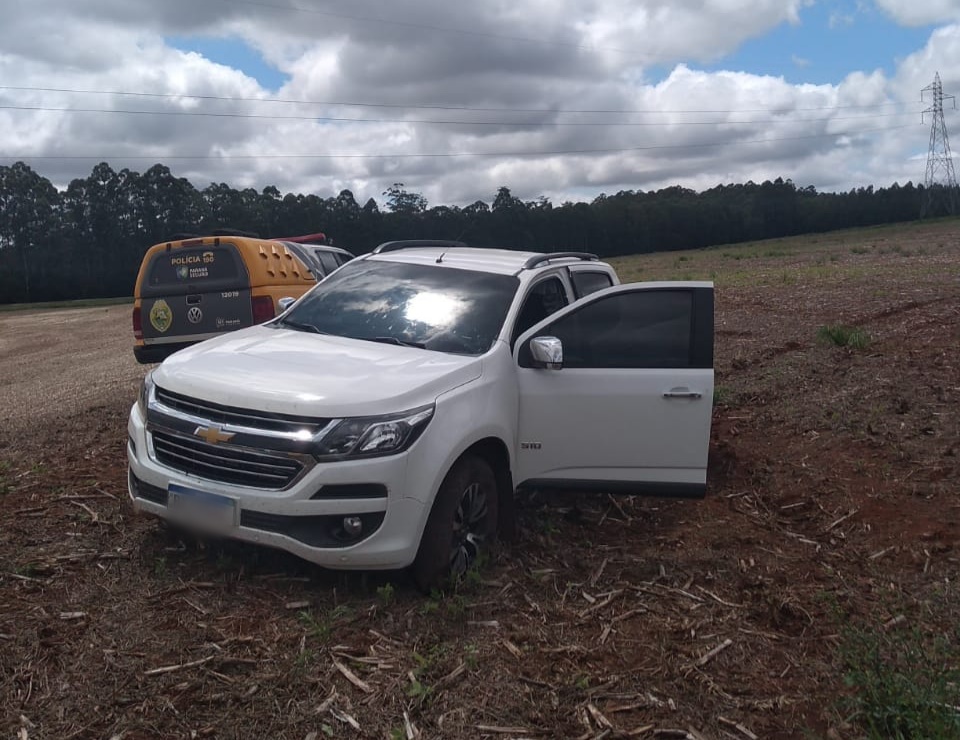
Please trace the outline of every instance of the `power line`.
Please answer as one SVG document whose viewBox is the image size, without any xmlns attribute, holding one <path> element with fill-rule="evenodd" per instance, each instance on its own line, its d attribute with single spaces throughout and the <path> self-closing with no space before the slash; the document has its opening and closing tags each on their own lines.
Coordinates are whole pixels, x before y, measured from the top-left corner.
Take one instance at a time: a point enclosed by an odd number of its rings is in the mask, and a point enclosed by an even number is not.
<svg viewBox="0 0 960 740">
<path fill-rule="evenodd" d="M 176 154 L 138 155 L 117 154 L 112 156 L 76 155 L 0 155 L 0 159 L 13 160 L 61 160 L 65 161 L 84 160 L 108 161 L 113 160 L 246 160 L 273 159 L 405 159 L 428 158 L 491 157 L 507 158 L 512 157 L 535 157 L 568 156 L 595 154 L 610 154 L 679 149 L 696 149 L 720 147 L 727 145 L 766 144 L 790 141 L 838 138 L 906 129 L 912 126 L 904 125 L 890 127 L 841 132 L 735 141 L 725 141 L 617 148 L 609 148 L 545 151 L 410 153 L 378 154 L 268 154 L 246 155 L 180 155 Z"/>
<path fill-rule="evenodd" d="M 283 115 L 176 110 L 140 110 L 97 108 L 75 108 L 48 106 L 32 106 L 0 105 L 0 110 L 10 110 L 46 112 L 172 116 L 272 120 L 292 120 L 340 123 L 414 124 L 463 126 L 588 127 L 716 126 L 729 125 L 810 123 L 912 116 L 913 112 L 815 118 L 752 120 L 629 122 L 593 121 L 585 122 L 558 122 L 447 120 L 425 119 L 397 119 L 319 116 L 311 115 Z"/>
<path fill-rule="evenodd" d="M 783 109 L 771 108 L 704 109 L 592 109 L 489 107 L 391 103 L 375 103 L 351 101 L 327 101 L 304 99 L 206 95 L 186 93 L 161 93 L 134 91 L 82 89 L 26 86 L 0 85 L 0 89 L 25 92 L 47 92 L 76 94 L 125 96 L 164 99 L 185 99 L 230 102 L 251 102 L 269 104 L 284 104 L 401 109 L 414 109 L 455 111 L 596 114 L 675 114 L 679 113 L 702 114 L 733 113 L 776 113 Z M 865 110 L 898 106 L 899 103 L 890 102 L 872 104 L 799 107 L 790 109 L 795 112 L 856 109 Z"/>
</svg>

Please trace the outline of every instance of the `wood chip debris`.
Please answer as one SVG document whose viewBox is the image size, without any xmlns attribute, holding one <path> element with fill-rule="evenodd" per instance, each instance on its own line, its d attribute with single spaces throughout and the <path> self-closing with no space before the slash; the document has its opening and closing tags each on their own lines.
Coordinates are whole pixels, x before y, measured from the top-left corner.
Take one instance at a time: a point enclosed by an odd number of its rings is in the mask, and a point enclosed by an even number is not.
<svg viewBox="0 0 960 740">
<path fill-rule="evenodd" d="M 143 672 L 145 676 L 153 676 L 160 675 L 188 668 L 200 666 L 214 659 L 216 655 L 211 655 L 204 658 L 180 664 L 164 666 Z"/>
<path fill-rule="evenodd" d="M 737 730 L 750 740 L 759 740 L 758 736 L 752 732 L 745 726 L 741 723 L 729 719 L 722 716 L 718 716 L 718 721 L 726 726 Z"/>
<path fill-rule="evenodd" d="M 87 505 L 81 502 L 73 500 L 70 500 L 69 503 L 79 507 L 86 511 L 91 517 L 91 523 L 100 523 L 100 518 L 98 513 L 92 509 Z"/>
<path fill-rule="evenodd" d="M 595 587 L 609 561 L 609 557 L 605 557 L 601 564 L 591 577 L 589 583 L 591 587 Z"/>
<path fill-rule="evenodd" d="M 333 688 L 325 700 L 314 710 L 314 714 L 322 714 L 328 711 L 338 696 L 337 688 Z"/>
<path fill-rule="evenodd" d="M 623 589 L 619 589 L 610 593 L 601 601 L 591 602 L 592 606 L 588 607 L 580 612 L 578 616 L 581 619 L 593 612 L 601 609 L 607 606 L 614 601 L 617 597 L 623 593 Z"/>
<path fill-rule="evenodd" d="M 365 693 L 369 694 L 373 692 L 371 686 L 361 679 L 342 663 L 334 658 L 333 657 L 332 662 L 335 668 L 351 683 Z"/>
<path fill-rule="evenodd" d="M 513 643 L 509 640 L 503 640 L 503 644 L 506 648 L 513 656 L 519 660 L 523 658 L 523 654 L 521 650 Z"/>
<path fill-rule="evenodd" d="M 466 664 L 462 662 L 449 673 L 438 680 L 435 685 L 435 689 L 446 686 L 454 682 L 458 678 L 466 672 Z"/>
<path fill-rule="evenodd" d="M 532 731 L 526 728 L 510 726 L 480 725 L 476 725 L 475 728 L 480 731 L 494 734 L 517 735 L 540 734 L 538 731 Z"/>
<path fill-rule="evenodd" d="M 830 531 L 843 522 L 847 520 L 852 517 L 859 512 L 859 509 L 851 509 L 847 514 L 843 516 L 836 520 L 825 528 L 824 533 L 825 533 Z"/>
<path fill-rule="evenodd" d="M 608 729 L 613 729 L 612 723 L 600 711 L 592 702 L 587 704 L 587 709 L 596 724 L 600 727 Z"/>
<path fill-rule="evenodd" d="M 349 714 L 332 706 L 329 711 L 331 715 L 340 721 L 349 725 L 357 731 L 361 731 L 361 727 L 357 720 Z"/>
<path fill-rule="evenodd" d="M 734 603 L 724 600 L 712 592 L 698 585 L 697 589 L 704 593 L 719 603 L 723 605 L 735 608 L 747 608 L 747 605 Z"/>
<path fill-rule="evenodd" d="M 696 664 L 701 667 L 705 665 L 717 655 L 724 650 L 732 645 L 733 643 L 732 639 L 727 638 L 721 643 L 706 653 L 698 660 Z"/>
<path fill-rule="evenodd" d="M 908 620 L 904 614 L 899 614 L 886 622 L 883 626 L 883 630 L 888 630 L 898 625 L 905 623 Z"/>
<path fill-rule="evenodd" d="M 466 623 L 470 626 L 477 626 L 490 628 L 495 629 L 499 629 L 500 625 L 497 620 L 486 620 L 482 621 L 469 621 Z"/>
<path fill-rule="evenodd" d="M 406 740 L 416 740 L 420 735 L 419 731 L 412 722 L 407 711 L 403 712 L 405 735 L 406 733 Z"/>
</svg>

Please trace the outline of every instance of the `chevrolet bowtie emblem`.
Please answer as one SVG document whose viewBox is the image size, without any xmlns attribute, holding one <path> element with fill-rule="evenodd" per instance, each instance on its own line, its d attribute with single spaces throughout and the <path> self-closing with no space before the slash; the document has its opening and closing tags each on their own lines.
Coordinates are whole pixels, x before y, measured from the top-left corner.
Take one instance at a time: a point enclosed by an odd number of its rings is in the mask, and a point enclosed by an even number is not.
<svg viewBox="0 0 960 740">
<path fill-rule="evenodd" d="M 218 427 L 207 427 L 199 426 L 194 430 L 194 435 L 199 437 L 208 443 L 213 445 L 231 440 L 236 434 L 225 432 Z"/>
</svg>

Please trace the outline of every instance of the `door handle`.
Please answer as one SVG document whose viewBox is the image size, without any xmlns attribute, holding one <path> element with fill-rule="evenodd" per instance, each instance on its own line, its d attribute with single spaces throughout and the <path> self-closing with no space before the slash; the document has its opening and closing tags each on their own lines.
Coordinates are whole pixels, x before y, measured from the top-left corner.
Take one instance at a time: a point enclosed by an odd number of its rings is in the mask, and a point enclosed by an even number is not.
<svg viewBox="0 0 960 740">
<path fill-rule="evenodd" d="M 679 398 L 683 398 L 698 399 L 702 398 L 702 393 L 697 391 L 691 391 L 684 389 L 675 389 L 663 393 L 663 397 L 668 399 Z"/>
</svg>

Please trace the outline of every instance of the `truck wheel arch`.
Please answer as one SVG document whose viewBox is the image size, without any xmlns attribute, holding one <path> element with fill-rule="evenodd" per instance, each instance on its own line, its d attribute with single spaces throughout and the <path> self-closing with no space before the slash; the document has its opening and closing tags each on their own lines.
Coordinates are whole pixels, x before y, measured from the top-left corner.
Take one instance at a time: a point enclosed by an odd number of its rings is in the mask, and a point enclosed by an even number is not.
<svg viewBox="0 0 960 740">
<path fill-rule="evenodd" d="M 474 443 L 457 458 L 470 454 L 475 454 L 485 459 L 492 469 L 496 478 L 498 491 L 498 536 L 501 541 L 511 542 L 516 539 L 517 530 L 513 480 L 509 453 L 506 445 L 501 439 L 494 437 L 489 437 Z"/>
</svg>

